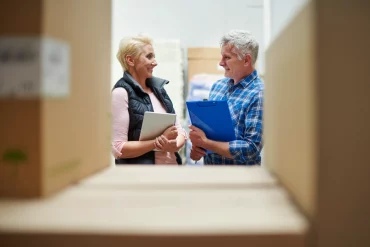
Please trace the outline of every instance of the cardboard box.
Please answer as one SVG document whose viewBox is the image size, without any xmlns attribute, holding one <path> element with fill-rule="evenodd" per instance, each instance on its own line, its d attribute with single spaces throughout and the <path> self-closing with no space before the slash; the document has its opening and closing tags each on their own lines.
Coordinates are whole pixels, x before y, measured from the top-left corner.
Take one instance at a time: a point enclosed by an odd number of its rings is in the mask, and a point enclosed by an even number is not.
<svg viewBox="0 0 370 247">
<path fill-rule="evenodd" d="M 265 128 L 265 163 L 291 193 L 297 203 L 313 224 L 310 246 L 322 247 L 331 246 L 370 246 L 369 230 L 370 226 L 370 181 L 369 177 L 370 171 L 370 99 L 369 95 L 370 87 L 369 61 L 370 51 L 370 26 L 369 1 L 337 1 L 321 0 L 307 2 L 269 47 L 266 53 Z M 349 52 L 344 55 L 344 60 L 339 58 L 343 47 L 343 32 L 348 38 L 344 43 Z"/>
<path fill-rule="evenodd" d="M 287 188 L 291 191 L 306 213 L 312 215 L 315 210 L 315 200 L 316 186 L 315 179 L 316 169 L 315 165 L 317 152 L 316 148 L 317 135 L 315 135 L 317 118 L 316 101 L 315 95 L 316 89 L 315 45 L 314 6 L 312 2 L 304 8 L 270 46 L 266 53 L 267 57 L 266 62 L 265 118 L 264 127 L 266 139 L 265 154 L 265 165 L 279 177 Z M 293 40 L 296 45 L 292 45 Z M 299 77 L 299 83 L 296 82 Z"/>
<path fill-rule="evenodd" d="M 131 188 L 152 188 L 164 189 L 171 188 L 183 189 L 206 188 L 210 189 L 225 188 L 244 188 L 267 187 L 275 187 L 278 183 L 277 179 L 270 174 L 267 170 L 259 166 L 251 166 L 247 167 L 239 166 L 234 167 L 224 166 L 209 166 L 205 167 L 191 166 L 148 166 L 127 165 L 123 166 L 113 166 L 99 173 L 84 179 L 79 183 L 80 186 L 122 189 Z"/>
<path fill-rule="evenodd" d="M 13 95 L 0 88 L 4 92 L 0 97 L 0 197 L 37 197 L 44 196 L 61 189 L 72 183 L 110 165 L 110 93 L 111 1 L 97 1 L 81 0 L 77 2 L 70 0 L 60 2 L 51 0 L 33 1 L 22 0 L 16 2 L 8 0 L 0 3 L 3 19 L 0 29 L 1 38 L 13 37 L 19 40 L 31 39 L 35 41 L 40 52 L 32 54 L 38 59 L 34 69 L 29 68 L 29 74 L 36 74 L 36 80 L 41 86 L 45 81 L 44 74 L 38 75 L 38 66 L 50 66 L 52 62 L 43 57 L 44 45 L 50 40 L 57 41 L 68 47 L 66 68 L 67 76 L 63 81 L 68 83 L 66 92 L 56 97 L 46 93 L 51 89 L 36 90 L 31 94 L 14 91 Z M 11 76 L 20 78 L 25 74 L 21 67 L 14 66 Z M 15 78 L 2 84 L 7 87 L 15 84 Z M 52 70 L 48 67 L 44 70 L 46 74 Z M 2 73 L 9 73 L 8 69 Z"/>
<path fill-rule="evenodd" d="M 211 48 L 213 47 L 208 48 L 204 47 L 205 48 L 188 48 L 188 81 L 190 81 L 194 75 L 207 73 L 208 74 L 224 74 L 224 69 L 218 65 L 221 59 L 221 53 L 220 55 L 221 49 L 219 48 Z"/>
<path fill-rule="evenodd" d="M 29 246 L 115 246 L 119 245 L 134 246 L 250 246 L 265 247 L 269 246 L 304 247 L 308 226 L 307 222 L 290 200 L 288 194 L 276 184 L 265 186 L 264 178 L 259 182 L 251 176 L 245 176 L 244 185 L 255 185 L 240 187 L 240 181 L 234 184 L 230 182 L 241 169 L 234 167 L 220 168 L 225 175 L 221 177 L 216 168 L 206 167 L 184 170 L 180 167 L 170 167 L 148 170 L 123 166 L 117 173 L 107 172 L 99 174 L 102 183 L 77 184 L 51 198 L 25 201 L 11 200 L 0 200 L 0 242 L 8 246 L 21 246 L 25 244 Z M 211 187 L 194 180 L 186 182 L 193 188 L 185 186 L 181 188 L 175 185 L 177 180 L 183 180 L 182 170 L 186 174 L 200 172 L 200 177 L 208 173 L 208 180 L 220 185 Z M 122 181 L 115 180 L 117 187 L 106 186 L 105 181 L 114 176 L 123 178 L 126 171 L 131 177 L 131 181 L 136 187 L 122 187 Z M 172 174 L 173 183 L 165 183 L 160 189 L 158 181 Z M 148 185 L 146 178 L 150 172 L 157 171 L 152 174 L 151 187 L 141 187 L 138 185 Z M 256 175 L 258 169 L 251 171 Z M 258 167 L 263 175 L 262 168 Z"/>
</svg>

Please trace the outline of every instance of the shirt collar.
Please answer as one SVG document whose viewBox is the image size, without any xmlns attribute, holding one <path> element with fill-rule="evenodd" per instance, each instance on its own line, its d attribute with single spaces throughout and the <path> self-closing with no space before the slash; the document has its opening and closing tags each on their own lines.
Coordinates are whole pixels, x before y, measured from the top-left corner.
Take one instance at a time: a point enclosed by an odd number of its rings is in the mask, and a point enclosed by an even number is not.
<svg viewBox="0 0 370 247">
<path fill-rule="evenodd" d="M 244 88 L 248 87 L 251 83 L 253 81 L 257 78 L 258 75 L 256 70 L 255 69 L 252 73 L 245 77 L 238 83 L 234 86 L 237 86 L 239 85 L 243 87 Z M 234 83 L 233 79 L 229 79 L 228 84 L 232 85 L 233 87 L 234 85 Z"/>
<path fill-rule="evenodd" d="M 146 79 L 146 85 L 149 87 L 155 87 L 162 88 L 164 85 L 169 83 L 169 81 L 161 78 L 155 77 L 153 75 L 153 77 Z M 125 71 L 123 75 L 124 78 L 129 81 L 136 86 L 140 90 L 143 92 L 145 92 L 142 88 L 140 84 L 134 79 L 128 71 Z"/>
</svg>

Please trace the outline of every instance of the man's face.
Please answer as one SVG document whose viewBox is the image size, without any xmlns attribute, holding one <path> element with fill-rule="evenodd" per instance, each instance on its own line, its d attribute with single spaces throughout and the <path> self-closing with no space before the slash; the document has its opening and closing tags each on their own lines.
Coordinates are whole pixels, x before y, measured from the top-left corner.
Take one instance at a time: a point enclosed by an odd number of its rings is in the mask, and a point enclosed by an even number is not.
<svg viewBox="0 0 370 247">
<path fill-rule="evenodd" d="M 230 45 L 224 45 L 223 47 L 222 45 L 221 53 L 222 57 L 220 63 L 219 61 L 219 65 L 223 67 L 225 70 L 224 76 L 233 79 L 235 84 L 241 80 L 241 79 L 245 77 L 246 71 L 246 65 L 244 60 L 239 60 L 237 54 L 233 51 L 233 47 Z"/>
</svg>

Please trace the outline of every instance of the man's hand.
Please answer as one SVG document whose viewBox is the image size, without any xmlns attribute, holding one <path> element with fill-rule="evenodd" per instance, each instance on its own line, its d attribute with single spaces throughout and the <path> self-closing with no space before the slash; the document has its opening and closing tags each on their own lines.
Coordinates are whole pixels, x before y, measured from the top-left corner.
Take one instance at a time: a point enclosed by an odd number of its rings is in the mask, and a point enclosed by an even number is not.
<svg viewBox="0 0 370 247">
<path fill-rule="evenodd" d="M 200 129 L 192 125 L 190 126 L 189 127 L 190 131 L 189 133 L 189 137 L 192 143 L 193 147 L 196 146 L 194 147 L 200 148 L 200 150 L 204 149 L 209 150 L 213 152 L 231 159 L 233 159 L 233 157 L 229 150 L 229 142 L 220 142 L 212 140 L 207 138 L 204 132 Z M 194 159 L 192 158 L 194 160 L 199 157 L 200 154 L 194 153 L 193 155 Z M 203 157 L 206 153 L 199 152 L 199 148 L 197 153 L 202 153 Z M 193 153 L 193 149 L 192 147 L 192 151 Z"/>
<path fill-rule="evenodd" d="M 201 159 L 202 157 L 206 155 L 206 151 L 205 153 L 204 149 L 200 148 L 196 146 L 192 145 L 190 156 L 191 159 L 197 161 Z"/>
<path fill-rule="evenodd" d="M 176 152 L 180 149 L 177 145 L 177 141 L 176 139 L 170 140 L 168 140 L 164 135 L 160 135 L 162 136 L 157 137 L 155 141 L 155 145 L 158 150 L 166 152 Z"/>
<path fill-rule="evenodd" d="M 177 138 L 178 134 L 178 131 L 176 126 L 172 126 L 168 128 L 164 131 L 162 135 L 165 136 L 168 140 L 172 140 Z"/>
<path fill-rule="evenodd" d="M 191 141 L 193 146 L 201 147 L 204 148 L 205 143 L 207 140 L 207 138 L 204 132 L 200 129 L 192 125 L 189 126 L 190 131 L 189 133 L 189 137 Z"/>
</svg>

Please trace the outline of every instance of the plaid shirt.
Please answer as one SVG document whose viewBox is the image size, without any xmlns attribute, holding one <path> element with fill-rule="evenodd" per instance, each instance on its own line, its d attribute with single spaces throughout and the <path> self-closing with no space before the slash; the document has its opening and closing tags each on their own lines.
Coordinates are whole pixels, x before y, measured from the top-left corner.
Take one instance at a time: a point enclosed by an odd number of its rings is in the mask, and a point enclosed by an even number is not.
<svg viewBox="0 0 370 247">
<path fill-rule="evenodd" d="M 263 93 L 264 87 L 263 83 L 258 76 L 256 70 L 255 71 L 235 85 L 233 80 L 229 78 L 225 78 L 218 81 L 212 86 L 210 93 L 209 100 L 227 100 L 237 140 L 229 142 L 229 150 L 234 159 L 230 159 L 215 153 L 207 154 L 204 158 L 204 164 L 226 164 L 249 165 L 261 164 L 261 160 L 260 153 L 263 146 L 262 133 L 263 135 L 263 126 L 262 122 L 263 114 Z"/>
</svg>

